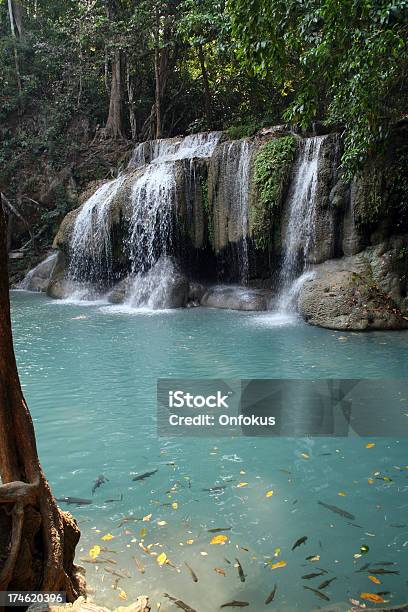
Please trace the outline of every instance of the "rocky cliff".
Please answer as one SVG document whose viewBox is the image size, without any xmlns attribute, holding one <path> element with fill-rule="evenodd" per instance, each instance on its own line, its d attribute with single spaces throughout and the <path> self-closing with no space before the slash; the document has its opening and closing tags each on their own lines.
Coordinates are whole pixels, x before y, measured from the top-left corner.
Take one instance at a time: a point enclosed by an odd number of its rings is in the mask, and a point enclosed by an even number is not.
<svg viewBox="0 0 408 612">
<path fill-rule="evenodd" d="M 99 183 L 93 194 L 87 193 L 81 206 L 65 217 L 53 242 L 59 253 L 47 290 L 54 297 L 63 297 L 75 284 L 107 292 L 120 285 L 114 300 L 126 299 L 128 288 L 137 276 L 139 282 L 163 257 L 172 259 L 172 270 L 185 277 L 193 289 L 179 305 L 201 303 L 205 290 L 197 291 L 197 284 L 233 283 L 269 291 L 264 307 L 273 309 L 277 297 L 306 270 L 314 269 L 314 276 L 304 283 L 297 296 L 300 313 L 309 323 L 339 329 L 390 329 L 406 327 L 408 273 L 408 127 L 401 124 L 396 126 L 388 148 L 381 156 L 368 162 L 360 176 L 351 179 L 343 175 L 340 166 L 342 143 L 341 134 L 333 133 L 316 137 L 304 137 L 287 132 L 283 126 L 264 131 L 254 137 L 233 141 L 218 132 L 144 143 L 135 147 L 128 167 L 115 179 Z M 219 293 L 210 299 L 207 290 L 206 305 L 223 302 Z M 238 305 L 229 293 L 227 303 Z"/>
</svg>

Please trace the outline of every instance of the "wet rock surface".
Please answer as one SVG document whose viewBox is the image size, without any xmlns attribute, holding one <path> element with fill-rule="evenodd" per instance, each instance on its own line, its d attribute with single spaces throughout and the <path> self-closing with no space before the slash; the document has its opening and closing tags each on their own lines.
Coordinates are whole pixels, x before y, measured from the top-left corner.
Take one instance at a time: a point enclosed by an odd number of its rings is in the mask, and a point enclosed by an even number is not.
<svg viewBox="0 0 408 612">
<path fill-rule="evenodd" d="M 260 289 L 252 289 L 244 287 L 224 286 L 218 286 L 207 289 L 201 300 L 201 305 L 207 307 L 226 309 L 249 311 L 261 311 L 268 310 L 272 297 L 271 291 Z"/>
</svg>

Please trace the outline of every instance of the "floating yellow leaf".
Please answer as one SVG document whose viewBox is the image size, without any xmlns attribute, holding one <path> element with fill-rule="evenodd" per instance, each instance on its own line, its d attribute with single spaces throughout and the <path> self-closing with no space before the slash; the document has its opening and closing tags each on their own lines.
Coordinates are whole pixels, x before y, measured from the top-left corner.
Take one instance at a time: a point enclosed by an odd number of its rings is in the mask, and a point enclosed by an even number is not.
<svg viewBox="0 0 408 612">
<path fill-rule="evenodd" d="M 275 491 L 271 490 L 266 493 L 266 497 L 268 498 L 273 496 L 274 492 Z"/>
<path fill-rule="evenodd" d="M 214 571 L 217 573 L 225 577 L 226 575 L 226 571 L 221 568 L 216 567 L 215 566 Z"/>
<path fill-rule="evenodd" d="M 375 445 L 375 443 L 367 443 L 365 447 L 366 449 L 370 449 L 374 447 Z"/>
<path fill-rule="evenodd" d="M 227 540 L 228 542 L 228 536 L 221 534 L 214 536 L 211 541 L 210 544 L 224 544 Z"/>
<path fill-rule="evenodd" d="M 101 551 L 101 547 L 97 545 L 94 545 L 89 551 L 89 555 L 92 559 L 96 559 L 99 555 Z"/>
<path fill-rule="evenodd" d="M 163 566 L 167 561 L 167 556 L 163 551 L 156 559 L 156 560 L 159 565 L 159 566 Z"/>
<path fill-rule="evenodd" d="M 147 522 L 150 521 L 150 520 L 152 516 L 152 514 L 149 514 L 143 517 L 143 522 Z"/>
<path fill-rule="evenodd" d="M 123 600 L 126 600 L 127 599 L 127 595 L 125 591 L 123 590 L 121 590 L 119 594 L 119 598 Z"/>
<path fill-rule="evenodd" d="M 342 491 L 340 491 L 339 493 L 338 491 L 338 496 L 344 497 L 345 495 L 346 497 L 346 493 Z"/>
<path fill-rule="evenodd" d="M 281 548 L 277 547 L 279 548 L 275 548 L 274 552 L 274 556 L 277 557 L 279 556 L 281 552 Z"/>
<path fill-rule="evenodd" d="M 156 523 L 160 526 L 163 526 L 167 524 L 167 522 L 163 520 L 161 520 Z"/>
<path fill-rule="evenodd" d="M 172 508 L 175 509 L 179 508 L 178 507 L 178 503 L 177 502 L 173 502 L 172 504 Z"/>
<path fill-rule="evenodd" d="M 308 453 L 301 453 L 301 456 L 305 459 L 309 459 L 310 457 Z"/>
<path fill-rule="evenodd" d="M 145 537 L 147 533 L 147 529 L 146 528 L 142 528 L 139 533 L 140 537 L 143 538 Z"/>
<path fill-rule="evenodd" d="M 246 486 L 249 484 L 246 482 L 240 482 L 237 486 L 237 488 L 241 488 Z"/>
<path fill-rule="evenodd" d="M 381 582 L 377 577 L 370 575 L 368 577 L 373 583 L 377 584 L 381 584 Z"/>
<path fill-rule="evenodd" d="M 104 541 L 109 541 L 113 539 L 115 537 L 111 534 L 109 533 L 105 535 L 100 538 Z"/>
<path fill-rule="evenodd" d="M 284 561 L 279 561 L 275 563 L 271 563 L 269 562 L 268 564 L 273 570 L 276 569 L 285 567 L 288 564 Z"/>
<path fill-rule="evenodd" d="M 193 544 L 194 540 L 192 539 L 190 539 L 185 542 L 190 545 Z"/>
<path fill-rule="evenodd" d="M 380 596 L 374 593 L 368 593 L 364 592 L 360 594 L 360 598 L 363 599 L 370 601 L 374 603 L 385 603 L 385 600 Z"/>
<path fill-rule="evenodd" d="M 370 478 L 368 478 L 368 484 L 372 485 L 375 482 L 374 479 Z"/>
</svg>

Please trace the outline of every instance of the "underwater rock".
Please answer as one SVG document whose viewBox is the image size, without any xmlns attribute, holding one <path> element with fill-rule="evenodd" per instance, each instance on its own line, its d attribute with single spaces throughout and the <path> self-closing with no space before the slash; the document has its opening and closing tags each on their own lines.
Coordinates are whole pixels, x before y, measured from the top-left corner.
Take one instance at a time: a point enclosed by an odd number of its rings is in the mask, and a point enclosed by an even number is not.
<svg viewBox="0 0 408 612">
<path fill-rule="evenodd" d="M 58 256 L 58 252 L 53 252 L 47 256 L 47 257 L 31 270 L 26 275 L 18 286 L 18 288 L 30 291 L 39 292 L 43 292 L 47 290 L 54 269 L 57 261 Z"/>
<path fill-rule="evenodd" d="M 201 305 L 208 307 L 226 309 L 250 311 L 261 311 L 268 310 L 272 295 L 271 291 L 260 289 L 254 289 L 236 286 L 217 286 L 208 289 L 201 299 Z"/>
</svg>

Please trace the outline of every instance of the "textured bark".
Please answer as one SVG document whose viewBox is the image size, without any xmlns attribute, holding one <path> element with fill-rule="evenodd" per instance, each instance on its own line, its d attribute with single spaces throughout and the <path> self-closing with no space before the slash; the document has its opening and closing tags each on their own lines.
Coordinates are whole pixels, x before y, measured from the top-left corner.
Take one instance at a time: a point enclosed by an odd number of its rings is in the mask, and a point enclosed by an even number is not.
<svg viewBox="0 0 408 612">
<path fill-rule="evenodd" d="M 112 71 L 109 112 L 107 122 L 105 128 L 105 136 L 109 138 L 118 139 L 124 138 L 123 132 L 122 113 L 122 93 L 123 89 L 122 82 L 122 70 L 121 53 L 119 49 L 116 49 L 114 53 L 114 57 L 112 61 Z"/>
<path fill-rule="evenodd" d="M 205 60 L 204 52 L 202 45 L 199 45 L 198 50 L 199 60 L 203 79 L 204 89 L 204 101 L 205 111 L 207 123 L 207 128 L 211 130 L 212 124 L 212 101 L 211 92 Z"/>
<path fill-rule="evenodd" d="M 68 601 L 73 601 L 84 592 L 84 584 L 74 564 L 75 547 L 81 535 L 72 515 L 63 512 L 58 508 L 42 470 L 37 452 L 33 423 L 20 386 L 12 340 L 7 268 L 6 223 L 3 212 L 0 208 L 0 473 L 2 483 L 0 487 L 0 589 L 66 591 Z"/>
</svg>

